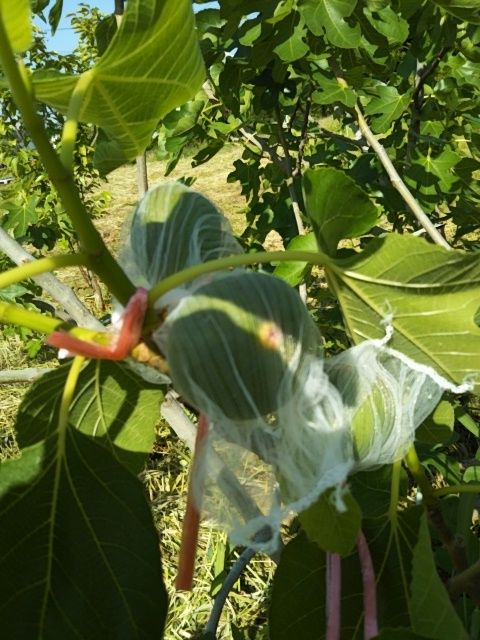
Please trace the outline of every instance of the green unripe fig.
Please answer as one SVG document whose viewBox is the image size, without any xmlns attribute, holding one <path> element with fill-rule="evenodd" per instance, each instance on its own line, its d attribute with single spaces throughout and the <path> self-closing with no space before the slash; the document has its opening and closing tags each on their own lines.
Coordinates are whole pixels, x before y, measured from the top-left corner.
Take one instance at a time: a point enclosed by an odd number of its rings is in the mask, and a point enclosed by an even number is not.
<svg viewBox="0 0 480 640">
<path fill-rule="evenodd" d="M 192 404 L 210 416 L 214 414 L 236 420 L 248 420 L 274 413 L 288 391 L 295 387 L 296 374 L 305 358 L 320 353 L 320 335 L 314 323 L 295 290 L 281 280 L 268 274 L 236 271 L 203 286 L 182 300 L 169 316 L 162 330 L 161 345 L 165 352 L 176 389 Z"/>
</svg>

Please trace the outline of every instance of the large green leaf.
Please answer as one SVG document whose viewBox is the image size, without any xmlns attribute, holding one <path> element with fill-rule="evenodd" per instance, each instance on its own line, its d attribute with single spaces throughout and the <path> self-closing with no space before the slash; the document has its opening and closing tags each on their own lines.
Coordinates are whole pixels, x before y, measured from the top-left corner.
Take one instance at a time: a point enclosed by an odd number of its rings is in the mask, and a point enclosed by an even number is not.
<svg viewBox="0 0 480 640">
<path fill-rule="evenodd" d="M 2 543 L 0 554 L 0 610 L 4 637 L 18 640 L 84 638 L 90 640 L 103 640 L 107 638 L 156 639 L 162 636 L 167 604 L 162 578 L 158 539 L 141 483 L 96 442 L 69 425 L 61 432 L 52 433 L 47 440 L 24 450 L 21 458 L 0 466 L 0 536 Z"/>
<path fill-rule="evenodd" d="M 407 21 L 396 11 L 389 5 L 379 10 L 373 10 L 367 13 L 368 20 L 377 31 L 387 38 L 389 45 L 394 45 L 403 43 L 407 38 L 409 34 L 409 26 Z"/>
<path fill-rule="evenodd" d="M 379 519 L 387 517 L 390 508 L 391 498 L 392 468 L 390 465 L 386 465 L 372 471 L 364 471 L 357 473 L 350 478 L 350 489 L 355 499 L 360 506 L 364 518 L 371 519 Z M 402 468 L 399 472 L 400 478 L 400 496 L 406 496 L 408 489 L 408 476 Z"/>
<path fill-rule="evenodd" d="M 377 209 L 362 189 L 349 177 L 339 170 L 329 167 L 306 170 L 303 177 L 303 190 L 305 203 L 308 215 L 312 223 L 320 248 L 330 255 L 334 255 L 339 241 L 344 238 L 350 238 L 359 236 L 369 231 L 375 224 L 378 218 Z"/>
<path fill-rule="evenodd" d="M 391 346 L 458 383 L 462 383 L 468 376 L 474 380 L 476 390 L 480 390 L 480 328 L 474 321 L 480 307 L 480 261 L 476 254 L 468 254 L 458 251 L 449 251 L 415 237 L 390 234 L 385 237 L 372 240 L 365 251 L 353 257 L 332 261 L 326 268 L 330 282 L 338 297 L 350 336 L 357 343 L 365 339 L 383 337 L 385 330 L 381 322 L 391 315 L 391 321 L 394 331 Z"/>
<path fill-rule="evenodd" d="M 439 404 L 434 411 L 423 423 L 416 431 L 415 437 L 418 441 L 433 445 L 441 443 L 445 444 L 452 439 L 455 420 L 454 410 L 453 405 L 449 402 L 443 399 Z"/>
<path fill-rule="evenodd" d="M 362 515 L 358 504 L 350 493 L 343 497 L 346 509 L 343 513 L 338 511 L 332 499 L 331 490 L 322 494 L 317 501 L 298 517 L 310 540 L 316 542 L 321 549 L 343 555 L 350 553 L 355 545 L 361 522 Z"/>
<path fill-rule="evenodd" d="M 53 72 L 34 74 L 34 81 L 36 98 L 66 113 L 74 88 L 84 93 L 79 116 L 80 120 L 99 125 L 117 147 L 116 153 L 130 159 L 144 151 L 160 119 L 174 108 L 194 96 L 201 86 L 204 74 L 203 62 L 197 39 L 191 2 L 187 0 L 129 0 L 120 27 L 104 54 L 93 68 L 81 76 L 66 76 Z"/>
<path fill-rule="evenodd" d="M 457 615 L 449 596 L 438 574 L 432 550 L 432 546 L 426 518 L 424 513 L 420 527 L 418 541 L 414 549 L 411 588 L 412 595 L 411 604 L 412 626 L 414 631 L 424 634 L 433 640 L 468 640 L 469 636 Z"/>
<path fill-rule="evenodd" d="M 71 406 L 70 421 L 79 431 L 94 438 L 100 444 L 108 449 L 115 458 L 136 475 L 143 469 L 145 459 L 152 448 L 162 395 L 160 388 L 141 379 L 125 363 L 110 361 L 91 361 L 81 372 Z M 20 407 L 16 426 L 20 447 L 28 447 L 40 442 L 52 434 L 56 428 L 61 397 L 70 366 L 66 364 L 46 374 L 31 387 Z"/>
<path fill-rule="evenodd" d="M 477 0 L 431 0 L 448 12 L 460 19 L 475 24 L 480 24 L 480 6 Z"/>
<path fill-rule="evenodd" d="M 31 10 L 29 0 L 17 0 L 13 3 L 12 0 L 0 0 L 0 17 L 12 48 L 14 52 L 21 52 L 29 48 L 32 42 Z"/>
<path fill-rule="evenodd" d="M 348 49 L 358 47 L 360 43 L 361 33 L 359 25 L 350 26 L 345 19 L 353 13 L 358 0 L 303 0 L 300 5 L 299 8 L 309 29 L 314 35 L 319 36 L 325 34 L 328 40 L 335 46 Z"/>
</svg>

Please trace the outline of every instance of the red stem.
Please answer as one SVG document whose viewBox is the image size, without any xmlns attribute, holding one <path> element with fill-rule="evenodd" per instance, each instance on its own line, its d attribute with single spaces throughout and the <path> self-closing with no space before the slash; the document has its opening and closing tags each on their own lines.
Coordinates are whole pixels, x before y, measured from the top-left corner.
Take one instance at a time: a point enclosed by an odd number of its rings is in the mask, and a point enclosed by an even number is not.
<svg viewBox="0 0 480 640">
<path fill-rule="evenodd" d="M 67 331 L 54 331 L 47 339 L 47 344 L 54 347 L 66 349 L 69 353 L 95 359 L 116 360 L 124 360 L 139 342 L 141 337 L 144 318 L 148 303 L 148 292 L 142 288 L 138 288 L 135 293 L 130 299 L 123 313 L 121 326 L 112 343 L 108 345 L 85 341 L 72 336 Z"/>
<path fill-rule="evenodd" d="M 326 580 L 327 620 L 326 640 L 340 640 L 341 616 L 341 556 L 336 553 L 326 552 Z"/>
<path fill-rule="evenodd" d="M 370 640 L 378 635 L 377 601 L 376 594 L 376 585 L 375 574 L 372 559 L 366 539 L 361 529 L 357 538 L 357 547 L 361 567 L 363 587 L 364 617 L 364 640 Z"/>
<path fill-rule="evenodd" d="M 208 418 L 200 413 L 198 424 L 194 451 L 188 489 L 186 509 L 183 524 L 177 577 L 175 584 L 177 590 L 191 591 L 192 587 L 196 553 L 198 542 L 198 535 L 200 520 L 200 506 L 196 506 L 193 487 L 196 480 L 196 472 L 201 455 L 203 446 L 206 440 L 208 433 Z M 201 495 L 201 487 L 195 486 L 195 495 Z"/>
</svg>

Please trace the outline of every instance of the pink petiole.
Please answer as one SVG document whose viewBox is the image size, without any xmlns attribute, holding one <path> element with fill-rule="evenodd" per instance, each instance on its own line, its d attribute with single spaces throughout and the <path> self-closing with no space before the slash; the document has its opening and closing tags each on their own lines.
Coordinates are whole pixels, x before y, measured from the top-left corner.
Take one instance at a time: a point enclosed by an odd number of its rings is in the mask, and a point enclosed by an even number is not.
<svg viewBox="0 0 480 640">
<path fill-rule="evenodd" d="M 139 287 L 130 299 L 122 315 L 120 329 L 112 338 L 111 343 L 106 345 L 86 341 L 76 338 L 65 331 L 54 331 L 47 339 L 47 344 L 54 347 L 67 350 L 70 354 L 79 355 L 94 359 L 121 360 L 128 357 L 133 348 L 140 342 L 144 319 L 148 304 L 148 290 Z"/>
<path fill-rule="evenodd" d="M 196 505 L 194 497 L 193 484 L 204 444 L 208 435 L 208 418 L 204 415 L 200 413 L 198 424 L 192 464 L 187 495 L 187 504 L 183 524 L 177 576 L 175 584 L 177 590 L 183 590 L 190 591 L 192 588 L 200 520 L 200 511 L 198 506 Z M 197 486 L 195 491 L 197 494 L 199 489 Z"/>
</svg>

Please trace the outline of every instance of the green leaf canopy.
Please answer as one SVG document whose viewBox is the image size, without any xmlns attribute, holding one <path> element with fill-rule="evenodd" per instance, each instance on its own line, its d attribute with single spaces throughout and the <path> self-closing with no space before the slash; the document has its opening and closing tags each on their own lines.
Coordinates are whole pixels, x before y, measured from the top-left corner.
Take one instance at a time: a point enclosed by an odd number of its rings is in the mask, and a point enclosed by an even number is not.
<svg viewBox="0 0 480 640">
<path fill-rule="evenodd" d="M 462 20 L 476 24 L 480 24 L 480 8 L 478 0 L 431 0 L 444 9 L 449 13 Z"/>
</svg>

